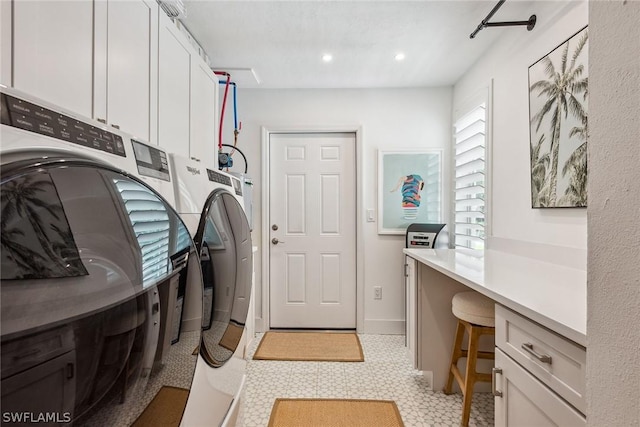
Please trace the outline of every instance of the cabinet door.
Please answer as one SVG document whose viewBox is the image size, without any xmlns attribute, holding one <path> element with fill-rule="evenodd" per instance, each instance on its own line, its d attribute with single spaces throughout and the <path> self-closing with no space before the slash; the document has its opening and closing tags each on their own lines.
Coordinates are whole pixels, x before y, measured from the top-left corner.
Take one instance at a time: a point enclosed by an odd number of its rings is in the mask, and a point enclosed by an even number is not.
<svg viewBox="0 0 640 427">
<path fill-rule="evenodd" d="M 412 257 L 405 256 L 405 278 L 406 306 L 406 326 L 406 343 L 414 368 L 417 368 L 418 357 L 417 352 L 418 348 L 417 343 L 417 302 L 418 300 L 416 282 L 416 262 Z"/>
<path fill-rule="evenodd" d="M 217 119 L 218 79 L 200 57 L 194 55 L 192 65 L 191 94 L 191 114 L 190 121 L 191 125 L 190 144 L 190 156 L 200 160 L 203 165 L 211 169 L 217 169 L 217 142 L 216 125 Z"/>
<path fill-rule="evenodd" d="M 13 3 L 13 69 L 11 85 L 17 89 L 87 117 L 92 117 L 93 95 L 93 39 L 94 7 L 93 2 L 83 1 L 39 1 L 17 0 Z M 3 24 L 6 8 L 3 4 Z M 7 59 L 3 51 L 3 61 Z M 7 78 L 3 74 L 3 82 Z"/>
<path fill-rule="evenodd" d="M 185 38 L 167 17 L 160 16 L 159 46 L 158 103 L 158 144 L 167 151 L 189 157 L 190 121 L 190 87 L 191 65 L 191 51 Z"/>
<path fill-rule="evenodd" d="M 8 1 L 0 1 L 0 84 L 10 87 L 12 84 L 12 41 L 12 3 Z"/>
<path fill-rule="evenodd" d="M 26 412 L 39 414 L 44 413 L 56 414 L 58 422 L 66 426 L 73 418 L 73 414 L 76 397 L 76 381 L 75 377 L 76 361 L 76 352 L 73 350 L 13 376 L 2 380 L 2 396 L 3 414 L 12 414 L 19 415 Z"/>
<path fill-rule="evenodd" d="M 503 371 L 497 376 L 496 387 L 502 392 L 502 396 L 495 398 L 495 427 L 513 426 L 522 427 L 536 427 L 559 426 L 565 427 L 578 426 L 586 426 L 586 421 L 583 416 L 556 394 L 519 365 L 503 352 L 496 348 L 495 366 Z"/>
<path fill-rule="evenodd" d="M 154 75 L 156 71 L 157 55 L 158 8 L 156 2 L 151 0 L 121 1 L 114 0 L 108 2 L 107 25 L 107 82 L 106 119 L 109 124 L 117 125 L 123 130 L 145 141 L 152 141 L 152 105 L 155 105 L 154 92 Z"/>
</svg>

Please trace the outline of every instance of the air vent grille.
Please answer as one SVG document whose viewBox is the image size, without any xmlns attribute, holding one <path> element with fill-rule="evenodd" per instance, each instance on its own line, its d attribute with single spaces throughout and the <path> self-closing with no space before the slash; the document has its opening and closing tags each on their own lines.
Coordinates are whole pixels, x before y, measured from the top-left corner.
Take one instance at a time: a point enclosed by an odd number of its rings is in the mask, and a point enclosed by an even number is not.
<svg viewBox="0 0 640 427">
<path fill-rule="evenodd" d="M 186 18 L 186 8 L 182 0 L 157 0 L 159 5 L 166 14 L 171 18 Z"/>
</svg>

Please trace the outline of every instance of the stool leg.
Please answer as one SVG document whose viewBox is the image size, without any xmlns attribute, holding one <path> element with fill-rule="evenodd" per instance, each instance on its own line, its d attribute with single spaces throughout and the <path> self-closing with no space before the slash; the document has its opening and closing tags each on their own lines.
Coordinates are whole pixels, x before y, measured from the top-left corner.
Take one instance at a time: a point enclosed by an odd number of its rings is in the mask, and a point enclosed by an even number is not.
<svg viewBox="0 0 640 427">
<path fill-rule="evenodd" d="M 476 366 L 478 349 L 479 333 L 478 328 L 471 326 L 469 333 L 469 343 L 467 352 L 467 356 L 465 378 L 465 382 L 463 392 L 463 411 L 462 415 L 461 426 L 467 427 L 469 422 L 474 385 L 476 381 Z"/>
<path fill-rule="evenodd" d="M 454 341 L 452 352 L 451 363 L 450 365 L 448 379 L 444 389 L 444 394 L 451 394 L 452 388 L 454 377 L 453 369 L 457 364 L 458 360 L 462 357 L 462 350 L 461 348 L 465 330 L 465 326 L 459 320 L 457 324 L 456 335 Z"/>
</svg>

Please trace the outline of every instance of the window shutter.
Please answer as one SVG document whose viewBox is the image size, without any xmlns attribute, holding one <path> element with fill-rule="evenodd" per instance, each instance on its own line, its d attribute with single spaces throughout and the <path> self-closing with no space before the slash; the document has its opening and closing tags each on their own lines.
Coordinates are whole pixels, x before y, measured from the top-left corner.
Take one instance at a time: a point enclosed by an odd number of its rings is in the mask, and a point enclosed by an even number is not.
<svg viewBox="0 0 640 427">
<path fill-rule="evenodd" d="M 455 131 L 454 198 L 454 237 L 455 247 L 461 247 L 481 250 L 484 249 L 485 227 L 485 158 L 486 136 L 486 103 L 482 103 L 461 116 L 454 124 Z"/>
</svg>

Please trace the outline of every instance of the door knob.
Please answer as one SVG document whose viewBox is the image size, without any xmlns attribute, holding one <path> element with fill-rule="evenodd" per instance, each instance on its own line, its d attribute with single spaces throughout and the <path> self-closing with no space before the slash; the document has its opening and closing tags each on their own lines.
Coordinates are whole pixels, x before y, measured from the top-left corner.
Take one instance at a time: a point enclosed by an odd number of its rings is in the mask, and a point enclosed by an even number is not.
<svg viewBox="0 0 640 427">
<path fill-rule="evenodd" d="M 272 230 L 276 231 L 278 230 L 278 226 L 275 224 L 274 224 L 271 226 Z"/>
<path fill-rule="evenodd" d="M 280 241 L 276 238 L 274 238 L 271 240 L 272 244 L 276 245 L 280 243 L 282 244 L 286 242 L 282 241 Z"/>
</svg>

